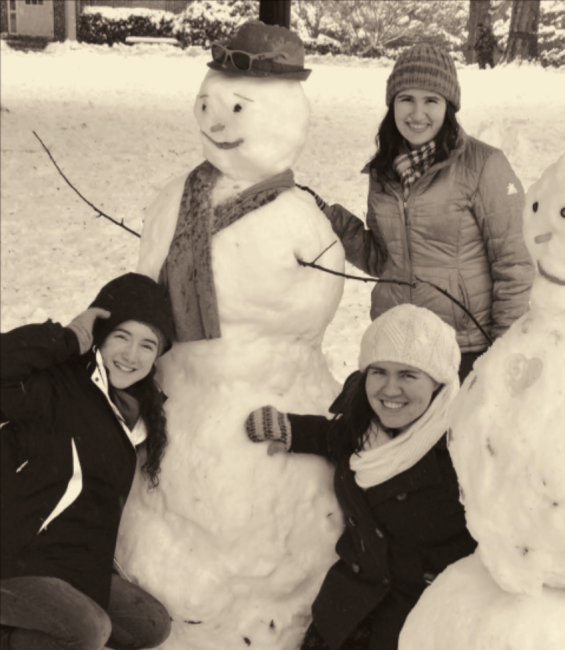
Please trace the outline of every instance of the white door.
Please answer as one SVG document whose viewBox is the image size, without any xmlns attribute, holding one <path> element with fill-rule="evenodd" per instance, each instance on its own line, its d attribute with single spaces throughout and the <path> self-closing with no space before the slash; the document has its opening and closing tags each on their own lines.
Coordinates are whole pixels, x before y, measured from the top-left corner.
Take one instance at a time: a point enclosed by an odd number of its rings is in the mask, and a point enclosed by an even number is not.
<svg viewBox="0 0 565 650">
<path fill-rule="evenodd" d="M 15 5 L 15 20 L 9 20 L 10 33 L 16 33 L 20 35 L 36 36 L 54 38 L 53 0 L 17 0 L 13 2 L 10 0 L 9 5 L 9 13 L 13 14 L 13 8 Z"/>
</svg>

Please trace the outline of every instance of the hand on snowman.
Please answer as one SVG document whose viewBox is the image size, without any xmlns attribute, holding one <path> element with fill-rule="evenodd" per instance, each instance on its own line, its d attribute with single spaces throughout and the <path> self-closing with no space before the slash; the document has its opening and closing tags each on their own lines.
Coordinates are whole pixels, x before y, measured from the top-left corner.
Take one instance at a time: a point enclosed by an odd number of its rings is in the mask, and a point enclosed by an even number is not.
<svg viewBox="0 0 565 650">
<path fill-rule="evenodd" d="M 93 327 L 97 318 L 102 318 L 106 319 L 110 317 L 111 313 L 104 309 L 94 307 L 86 310 L 73 319 L 66 328 L 73 330 L 78 340 L 81 355 L 85 354 L 92 347 L 93 341 Z"/>
<path fill-rule="evenodd" d="M 266 406 L 252 412 L 245 421 L 245 428 L 249 439 L 255 442 L 271 441 L 268 450 L 269 455 L 289 450 L 291 442 L 291 427 L 290 422 L 286 414 L 279 412 L 274 406 Z"/>
<path fill-rule="evenodd" d="M 310 193 L 314 198 L 319 209 L 323 211 L 327 206 L 326 202 L 320 197 L 317 193 L 307 186 L 303 186 L 298 184 L 295 185 L 302 190 Z"/>
</svg>

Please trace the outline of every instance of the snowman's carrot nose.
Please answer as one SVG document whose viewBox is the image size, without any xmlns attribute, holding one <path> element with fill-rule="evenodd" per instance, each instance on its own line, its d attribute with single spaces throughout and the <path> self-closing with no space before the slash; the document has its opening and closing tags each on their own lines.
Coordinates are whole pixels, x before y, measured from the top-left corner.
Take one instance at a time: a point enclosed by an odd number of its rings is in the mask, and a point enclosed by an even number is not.
<svg viewBox="0 0 565 650">
<path fill-rule="evenodd" d="M 552 232 L 549 232 L 539 235 L 534 238 L 534 242 L 537 244 L 541 244 L 551 240 L 553 235 L 553 233 Z"/>
<path fill-rule="evenodd" d="M 210 128 L 210 131 L 214 133 L 225 129 L 225 127 L 223 124 L 219 123 L 217 123 Z"/>
</svg>

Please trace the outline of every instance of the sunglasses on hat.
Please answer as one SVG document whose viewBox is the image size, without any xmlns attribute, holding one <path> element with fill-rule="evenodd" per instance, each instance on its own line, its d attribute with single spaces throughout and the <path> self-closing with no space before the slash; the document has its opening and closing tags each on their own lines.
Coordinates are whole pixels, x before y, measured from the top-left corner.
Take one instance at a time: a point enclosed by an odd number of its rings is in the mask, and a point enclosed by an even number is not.
<svg viewBox="0 0 565 650">
<path fill-rule="evenodd" d="M 242 72 L 246 72 L 250 71 L 254 60 L 260 61 L 268 59 L 274 59 L 280 57 L 287 58 L 287 54 L 283 52 L 271 52 L 255 54 L 251 54 L 244 51 L 234 50 L 230 50 L 221 44 L 216 42 L 211 44 L 211 51 L 213 60 L 220 65 L 225 65 L 228 60 L 231 60 L 233 66 L 238 70 Z"/>
</svg>

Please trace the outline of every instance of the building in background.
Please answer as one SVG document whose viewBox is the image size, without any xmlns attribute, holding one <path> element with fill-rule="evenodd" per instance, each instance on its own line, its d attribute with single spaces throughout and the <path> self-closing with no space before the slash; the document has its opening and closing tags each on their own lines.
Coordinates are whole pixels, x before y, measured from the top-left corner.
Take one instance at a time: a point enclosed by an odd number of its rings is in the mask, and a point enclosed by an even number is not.
<svg viewBox="0 0 565 650">
<path fill-rule="evenodd" d="M 33 37 L 39 39 L 63 41 L 67 39 L 76 40 L 76 25 L 83 8 L 87 6 L 95 7 L 99 6 L 123 8 L 145 8 L 180 13 L 187 7 L 191 0 L 0 0 L 0 32 L 9 37 Z"/>
</svg>

